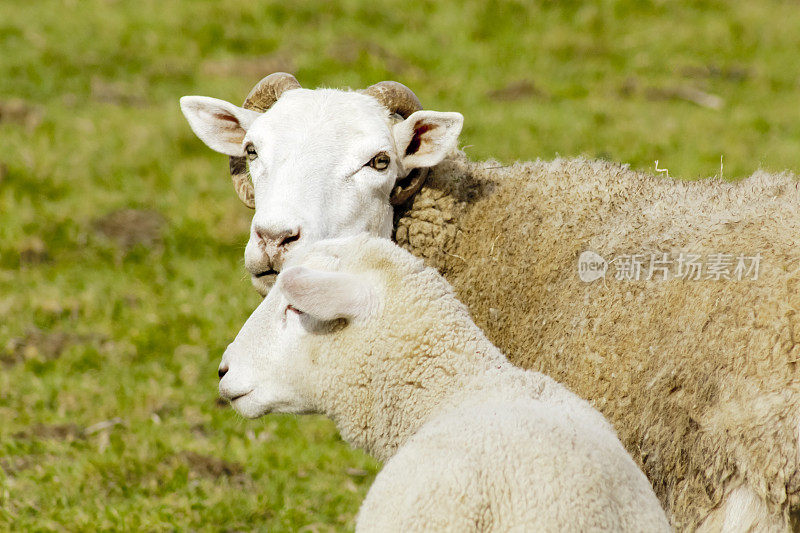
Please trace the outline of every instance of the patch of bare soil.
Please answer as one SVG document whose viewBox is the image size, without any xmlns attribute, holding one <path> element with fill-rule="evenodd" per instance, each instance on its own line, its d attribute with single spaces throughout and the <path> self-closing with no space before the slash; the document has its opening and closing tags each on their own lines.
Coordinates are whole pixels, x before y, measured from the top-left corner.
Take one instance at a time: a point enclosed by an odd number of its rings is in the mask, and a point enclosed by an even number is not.
<svg viewBox="0 0 800 533">
<path fill-rule="evenodd" d="M 13 123 L 24 127 L 29 130 L 33 130 L 40 124 L 43 117 L 43 113 L 41 109 L 21 99 L 10 99 L 6 100 L 0 100 L 0 122 Z"/>
<path fill-rule="evenodd" d="M 112 212 L 93 221 L 93 226 L 96 231 L 116 243 L 120 248 L 127 250 L 140 244 L 150 248 L 161 241 L 162 231 L 167 222 L 161 214 L 153 210 L 121 209 Z"/>
<path fill-rule="evenodd" d="M 45 332 L 38 329 L 30 331 L 26 336 L 13 338 L 7 343 L 0 358 L 6 365 L 10 365 L 32 359 L 54 360 L 58 358 L 61 354 L 72 343 L 69 334 L 62 332 Z"/>
<path fill-rule="evenodd" d="M 19 249 L 20 263 L 24 265 L 35 265 L 44 263 L 50 261 L 50 256 L 44 242 L 39 237 L 33 237 L 25 242 Z"/>
<path fill-rule="evenodd" d="M 629 77 L 622 85 L 619 89 L 619 94 L 624 97 L 632 97 L 640 94 L 650 100 L 680 100 L 692 103 L 701 107 L 717 110 L 722 109 L 725 105 L 725 100 L 719 96 L 705 91 L 696 87 L 682 84 L 667 86 L 642 86 L 636 77 Z"/>
<path fill-rule="evenodd" d="M 55 459 L 54 455 L 44 454 L 38 455 L 11 455 L 0 458 L 0 468 L 6 475 L 13 476 L 26 470 L 41 466 L 44 462 L 48 462 Z"/>
<path fill-rule="evenodd" d="M 211 456 L 205 455 L 191 451 L 184 451 L 176 456 L 180 462 L 184 463 L 188 466 L 190 473 L 198 477 L 212 478 L 214 479 L 227 478 L 243 482 L 246 478 L 244 467 L 238 463 Z"/>
<path fill-rule="evenodd" d="M 4 347 L 0 348 L 0 363 L 9 366 L 35 359 L 46 361 L 57 359 L 70 346 L 104 339 L 99 335 L 80 335 L 63 332 L 50 332 L 35 328 L 28 331 L 24 337 L 16 337 L 9 340 Z"/>
<path fill-rule="evenodd" d="M 545 92 L 536 86 L 532 80 L 520 80 L 511 83 L 503 87 L 488 92 L 486 96 L 498 101 L 512 101 L 530 98 L 547 98 L 548 96 Z"/>
<path fill-rule="evenodd" d="M 19 439 L 35 440 L 48 439 L 65 441 L 69 442 L 86 438 L 86 432 L 84 428 L 75 424 L 68 423 L 66 424 L 56 424 L 52 425 L 40 424 L 33 425 L 24 430 L 13 435 L 14 438 Z"/>
</svg>

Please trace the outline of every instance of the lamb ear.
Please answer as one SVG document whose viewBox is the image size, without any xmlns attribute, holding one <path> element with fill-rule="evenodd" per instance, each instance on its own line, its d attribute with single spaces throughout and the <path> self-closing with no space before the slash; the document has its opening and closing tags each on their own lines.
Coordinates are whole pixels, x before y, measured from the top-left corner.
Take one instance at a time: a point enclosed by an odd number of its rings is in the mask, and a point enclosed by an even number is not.
<svg viewBox="0 0 800 533">
<path fill-rule="evenodd" d="M 242 143 L 248 129 L 261 113 L 236 106 L 223 100 L 201 96 L 185 96 L 180 99 L 181 109 L 194 133 L 211 149 L 231 156 L 244 156 Z"/>
<path fill-rule="evenodd" d="M 353 319 L 367 319 L 378 308 L 378 298 L 372 286 L 365 280 L 349 273 L 320 271 L 300 266 L 286 268 L 278 277 L 277 285 L 284 294 L 290 304 L 298 310 L 321 320 L 327 321 L 340 318 Z"/>
<path fill-rule="evenodd" d="M 452 112 L 418 111 L 413 113 L 405 120 L 396 124 L 393 129 L 397 149 L 403 165 L 406 170 L 434 166 L 443 160 L 456 146 L 463 124 L 463 117 L 460 113 Z"/>
</svg>

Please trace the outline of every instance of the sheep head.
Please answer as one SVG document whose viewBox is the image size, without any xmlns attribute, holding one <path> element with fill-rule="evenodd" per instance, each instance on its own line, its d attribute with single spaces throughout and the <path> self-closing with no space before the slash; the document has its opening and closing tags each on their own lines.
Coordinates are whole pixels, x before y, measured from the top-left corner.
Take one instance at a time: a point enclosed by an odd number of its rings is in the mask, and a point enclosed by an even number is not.
<svg viewBox="0 0 800 533">
<path fill-rule="evenodd" d="M 321 413 L 333 419 L 345 440 L 384 460 L 432 413 L 444 396 L 463 389 L 466 383 L 505 360 L 473 323 L 465 306 L 457 300 L 451 286 L 437 271 L 390 240 L 363 234 L 297 246 L 268 294 L 226 350 L 219 368 L 219 392 L 242 415 L 252 419 L 268 413 Z"/>
<path fill-rule="evenodd" d="M 310 269 L 303 266 L 294 266 L 282 271 L 273 287 L 242 328 L 233 343 L 227 348 L 219 368 L 219 393 L 243 416 L 253 419 L 271 412 L 299 414 L 324 411 L 315 399 L 319 394 L 320 380 L 326 373 L 326 362 L 330 362 L 332 347 L 342 343 L 337 334 L 340 328 L 349 326 L 350 321 L 365 322 L 375 310 L 379 302 L 375 291 L 371 285 L 353 274 Z M 317 353 L 321 343 L 331 348 L 321 358 Z"/>
<path fill-rule="evenodd" d="M 344 371 L 353 364 L 360 366 L 359 359 L 376 343 L 364 340 L 374 336 L 370 331 L 384 329 L 380 317 L 385 308 L 385 285 L 382 278 L 397 267 L 391 255 L 400 255 L 402 263 L 413 269 L 422 269 L 421 262 L 386 239 L 371 238 L 363 234 L 355 237 L 328 240 L 300 246 L 267 295 L 243 326 L 236 338 L 227 348 L 220 364 L 220 395 L 231 402 L 234 408 L 245 417 L 254 418 L 270 412 L 301 413 L 325 411 L 318 400 L 320 394 L 332 378 L 334 370 Z M 371 268 L 363 256 L 368 256 L 386 266 L 381 272 Z"/>
<path fill-rule="evenodd" d="M 285 262 L 287 252 L 299 243 L 363 233 L 389 238 L 392 232 L 393 206 L 407 201 L 423 184 L 426 169 L 439 163 L 456 145 L 464 119 L 460 114 L 422 110 L 417 98 L 408 88 L 396 82 L 381 82 L 359 92 L 330 89 L 303 90 L 291 74 L 275 73 L 258 83 L 241 107 L 213 98 L 189 95 L 181 99 L 181 107 L 194 133 L 212 149 L 230 156 L 231 175 L 238 194 L 245 204 L 255 208 L 249 241 L 245 250 L 245 265 L 257 290 L 264 296 Z"/>
</svg>

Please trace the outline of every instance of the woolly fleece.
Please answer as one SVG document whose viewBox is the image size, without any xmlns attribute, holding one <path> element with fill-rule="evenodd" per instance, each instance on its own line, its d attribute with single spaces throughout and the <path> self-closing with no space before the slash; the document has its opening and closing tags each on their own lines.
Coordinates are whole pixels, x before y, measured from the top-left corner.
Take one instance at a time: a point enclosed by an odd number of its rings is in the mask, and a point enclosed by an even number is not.
<svg viewBox="0 0 800 533">
<path fill-rule="evenodd" d="M 396 213 L 396 242 L 444 273 L 487 336 L 517 365 L 547 373 L 593 403 L 615 426 L 623 443 L 648 476 L 676 528 L 693 529 L 721 504 L 727 492 L 742 484 L 763 500 L 768 508 L 788 529 L 792 513 L 800 507 L 800 476 L 798 442 L 800 395 L 800 194 L 795 176 L 760 172 L 735 184 L 717 179 L 689 182 L 656 177 L 603 161 L 575 159 L 518 163 L 504 168 L 495 162 L 471 162 L 461 154 L 437 166 L 409 207 Z M 663 252 L 762 254 L 758 280 L 728 281 L 619 281 L 611 275 L 589 284 L 579 280 L 577 263 L 580 253 L 589 249 L 608 259 L 624 254 Z"/>
</svg>

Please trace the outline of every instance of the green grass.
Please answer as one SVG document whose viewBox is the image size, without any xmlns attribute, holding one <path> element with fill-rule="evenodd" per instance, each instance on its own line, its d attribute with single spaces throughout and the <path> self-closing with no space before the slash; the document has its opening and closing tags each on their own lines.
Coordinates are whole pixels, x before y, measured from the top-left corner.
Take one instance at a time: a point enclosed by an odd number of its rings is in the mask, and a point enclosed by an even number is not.
<svg viewBox="0 0 800 533">
<path fill-rule="evenodd" d="M 209 95 L 240 102 L 255 80 L 274 70 L 292 70 L 304 86 L 363 86 L 382 79 L 398 79 L 414 89 L 428 109 L 461 111 L 467 119 L 462 141 L 471 157 L 510 160 L 585 154 L 652 170 L 655 159 L 674 176 L 693 178 L 718 174 L 723 156 L 725 177 L 741 177 L 759 168 L 800 170 L 800 6 L 795 2 L 646 2 L 514 2 L 354 1 L 336 2 L 135 2 L 75 1 L 6 2 L 0 6 L 0 529 L 45 530 L 143 529 L 319 530 L 348 528 L 379 465 L 340 441 L 333 425 L 322 418 L 274 416 L 247 422 L 216 402 L 216 367 L 222 352 L 258 301 L 244 274 L 241 259 L 251 212 L 238 203 L 227 176 L 225 158 L 208 150 L 190 133 L 176 103 L 183 94 Z M 720 108 L 701 106 L 681 96 L 692 88 L 723 99 Z M 101 430 L 92 424 L 117 418 L 117 423 Z"/>
</svg>

